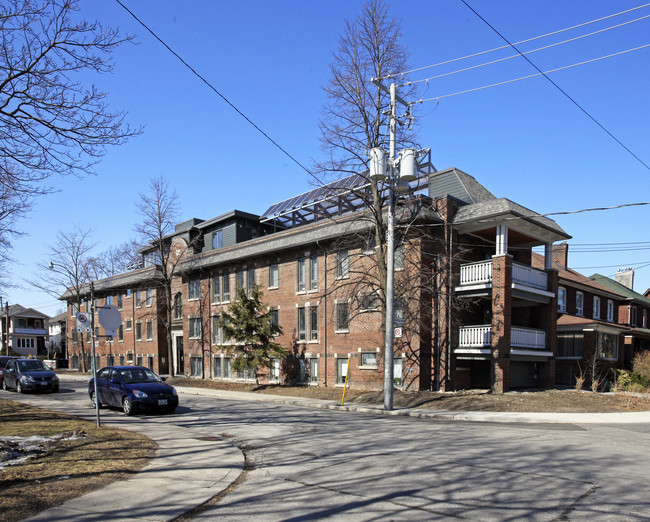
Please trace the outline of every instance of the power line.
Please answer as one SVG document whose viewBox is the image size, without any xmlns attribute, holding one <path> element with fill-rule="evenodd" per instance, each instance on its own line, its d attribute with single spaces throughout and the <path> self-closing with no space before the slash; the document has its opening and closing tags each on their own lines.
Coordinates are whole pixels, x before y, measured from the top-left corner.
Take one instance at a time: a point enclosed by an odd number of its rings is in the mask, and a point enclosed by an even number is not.
<svg viewBox="0 0 650 522">
<path fill-rule="evenodd" d="M 584 209 L 572 211 L 567 211 L 550 213 L 542 214 L 544 217 L 556 215 L 563 215 L 581 213 L 595 211 L 601 211 L 610 210 L 628 207 L 650 205 L 650 202 L 641 202 L 637 203 L 631 203 L 618 205 L 607 207 L 600 207 Z"/>
<path fill-rule="evenodd" d="M 468 4 L 466 0 L 459 0 L 469 9 L 501 38 L 530 64 L 534 68 L 581 111 L 613 139 L 625 150 L 647 169 L 650 170 L 650 167 L 626 146 L 607 129 L 594 117 L 545 73 L 526 56 L 513 44 L 485 19 Z"/>
<path fill-rule="evenodd" d="M 530 54 L 561 45 L 569 43 L 588 37 L 592 36 L 639 21 L 650 18 L 650 14 L 639 18 L 582 35 L 559 42 L 551 44 L 527 51 L 521 54 Z M 397 87 L 409 86 L 413 84 L 422 83 L 441 78 L 491 65 L 519 57 L 519 55 L 511 55 L 506 57 L 498 59 L 472 66 L 441 74 L 423 79 L 410 81 Z"/>
<path fill-rule="evenodd" d="M 114 0 L 126 11 L 173 55 L 198 78 L 202 81 L 225 102 L 251 125 L 276 147 L 311 176 L 311 172 L 256 124 L 231 102 L 221 93 L 204 77 L 200 74 L 153 31 L 119 0 Z"/>
<path fill-rule="evenodd" d="M 517 42 L 513 45 L 519 45 L 565 32 L 571 30 L 582 27 L 601 21 L 634 11 L 640 9 L 650 6 L 650 2 L 643 5 L 603 17 L 576 25 L 563 29 L 555 31 Z M 511 47 L 511 44 L 498 47 L 492 49 L 475 53 L 458 58 L 445 61 L 435 64 L 387 76 L 386 78 L 403 76 L 431 68 L 443 65 L 486 54 Z"/>
</svg>

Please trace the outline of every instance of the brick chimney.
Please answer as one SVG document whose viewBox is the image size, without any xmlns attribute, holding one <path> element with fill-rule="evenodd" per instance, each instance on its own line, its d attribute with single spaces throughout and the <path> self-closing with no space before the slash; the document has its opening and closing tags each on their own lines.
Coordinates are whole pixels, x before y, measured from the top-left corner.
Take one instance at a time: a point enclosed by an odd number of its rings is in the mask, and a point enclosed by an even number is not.
<svg viewBox="0 0 650 522">
<path fill-rule="evenodd" d="M 615 280 L 619 283 L 633 291 L 634 274 L 634 270 L 630 267 L 631 268 L 623 268 L 618 270 L 615 276 Z"/>
<path fill-rule="evenodd" d="M 557 244 L 554 244 L 552 250 L 552 257 L 553 263 L 558 265 L 562 268 L 566 269 L 568 261 L 568 243 L 565 242 Z"/>
</svg>

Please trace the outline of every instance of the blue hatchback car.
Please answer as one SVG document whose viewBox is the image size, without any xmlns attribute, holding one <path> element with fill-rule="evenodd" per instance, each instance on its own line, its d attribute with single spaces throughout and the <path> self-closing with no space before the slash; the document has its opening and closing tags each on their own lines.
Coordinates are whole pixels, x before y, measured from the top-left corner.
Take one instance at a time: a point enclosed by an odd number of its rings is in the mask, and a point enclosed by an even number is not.
<svg viewBox="0 0 650 522">
<path fill-rule="evenodd" d="M 172 412 L 178 407 L 178 395 L 175 389 L 152 371 L 145 367 L 135 366 L 112 366 L 103 368 L 97 372 L 97 388 L 99 407 L 106 405 L 122 408 L 126 415 L 131 415 L 137 411 L 149 411 Z M 90 379 L 88 391 L 92 406 L 95 407 L 95 400 L 94 379 Z"/>
</svg>

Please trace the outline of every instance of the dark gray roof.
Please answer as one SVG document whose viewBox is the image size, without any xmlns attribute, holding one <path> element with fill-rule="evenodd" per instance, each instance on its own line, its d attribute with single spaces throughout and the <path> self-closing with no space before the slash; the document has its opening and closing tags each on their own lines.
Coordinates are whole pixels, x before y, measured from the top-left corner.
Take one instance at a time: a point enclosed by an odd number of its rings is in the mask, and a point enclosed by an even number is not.
<svg viewBox="0 0 650 522">
<path fill-rule="evenodd" d="M 231 211 L 211 219 L 204 221 L 196 226 L 197 229 L 203 229 L 219 223 L 220 222 L 232 219 L 239 217 L 255 221 L 259 221 L 260 217 L 257 215 L 245 212 L 238 210 L 233 210 Z"/>
<path fill-rule="evenodd" d="M 496 199 L 497 198 L 473 177 L 458 169 L 454 167 L 431 174 L 429 181 L 429 196 L 434 199 L 447 196 L 448 195 L 466 204 L 473 204 Z"/>
<path fill-rule="evenodd" d="M 17 316 L 36 316 L 45 318 L 49 319 L 49 316 L 32 308 L 26 308 L 19 304 L 10 305 L 8 311 L 10 317 Z"/>
<path fill-rule="evenodd" d="M 160 271 L 158 267 L 154 266 L 148 267 L 120 274 L 93 282 L 96 294 L 102 294 L 111 291 L 121 289 L 132 288 L 140 286 L 144 287 L 146 283 L 154 283 L 160 281 Z M 75 293 L 68 288 L 65 293 L 58 299 L 63 300 L 67 300 L 75 297 Z M 90 284 L 84 284 L 81 289 L 81 294 L 85 296 L 90 294 Z"/>
</svg>

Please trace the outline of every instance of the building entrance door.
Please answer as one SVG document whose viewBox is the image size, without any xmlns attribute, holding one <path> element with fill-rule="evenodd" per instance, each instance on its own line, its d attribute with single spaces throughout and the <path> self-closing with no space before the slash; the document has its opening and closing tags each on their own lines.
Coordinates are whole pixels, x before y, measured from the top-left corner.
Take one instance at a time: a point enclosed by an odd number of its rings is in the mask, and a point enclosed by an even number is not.
<svg viewBox="0 0 650 522">
<path fill-rule="evenodd" d="M 184 358 L 183 337 L 178 335 L 176 338 L 176 342 L 177 374 L 184 374 Z"/>
</svg>

